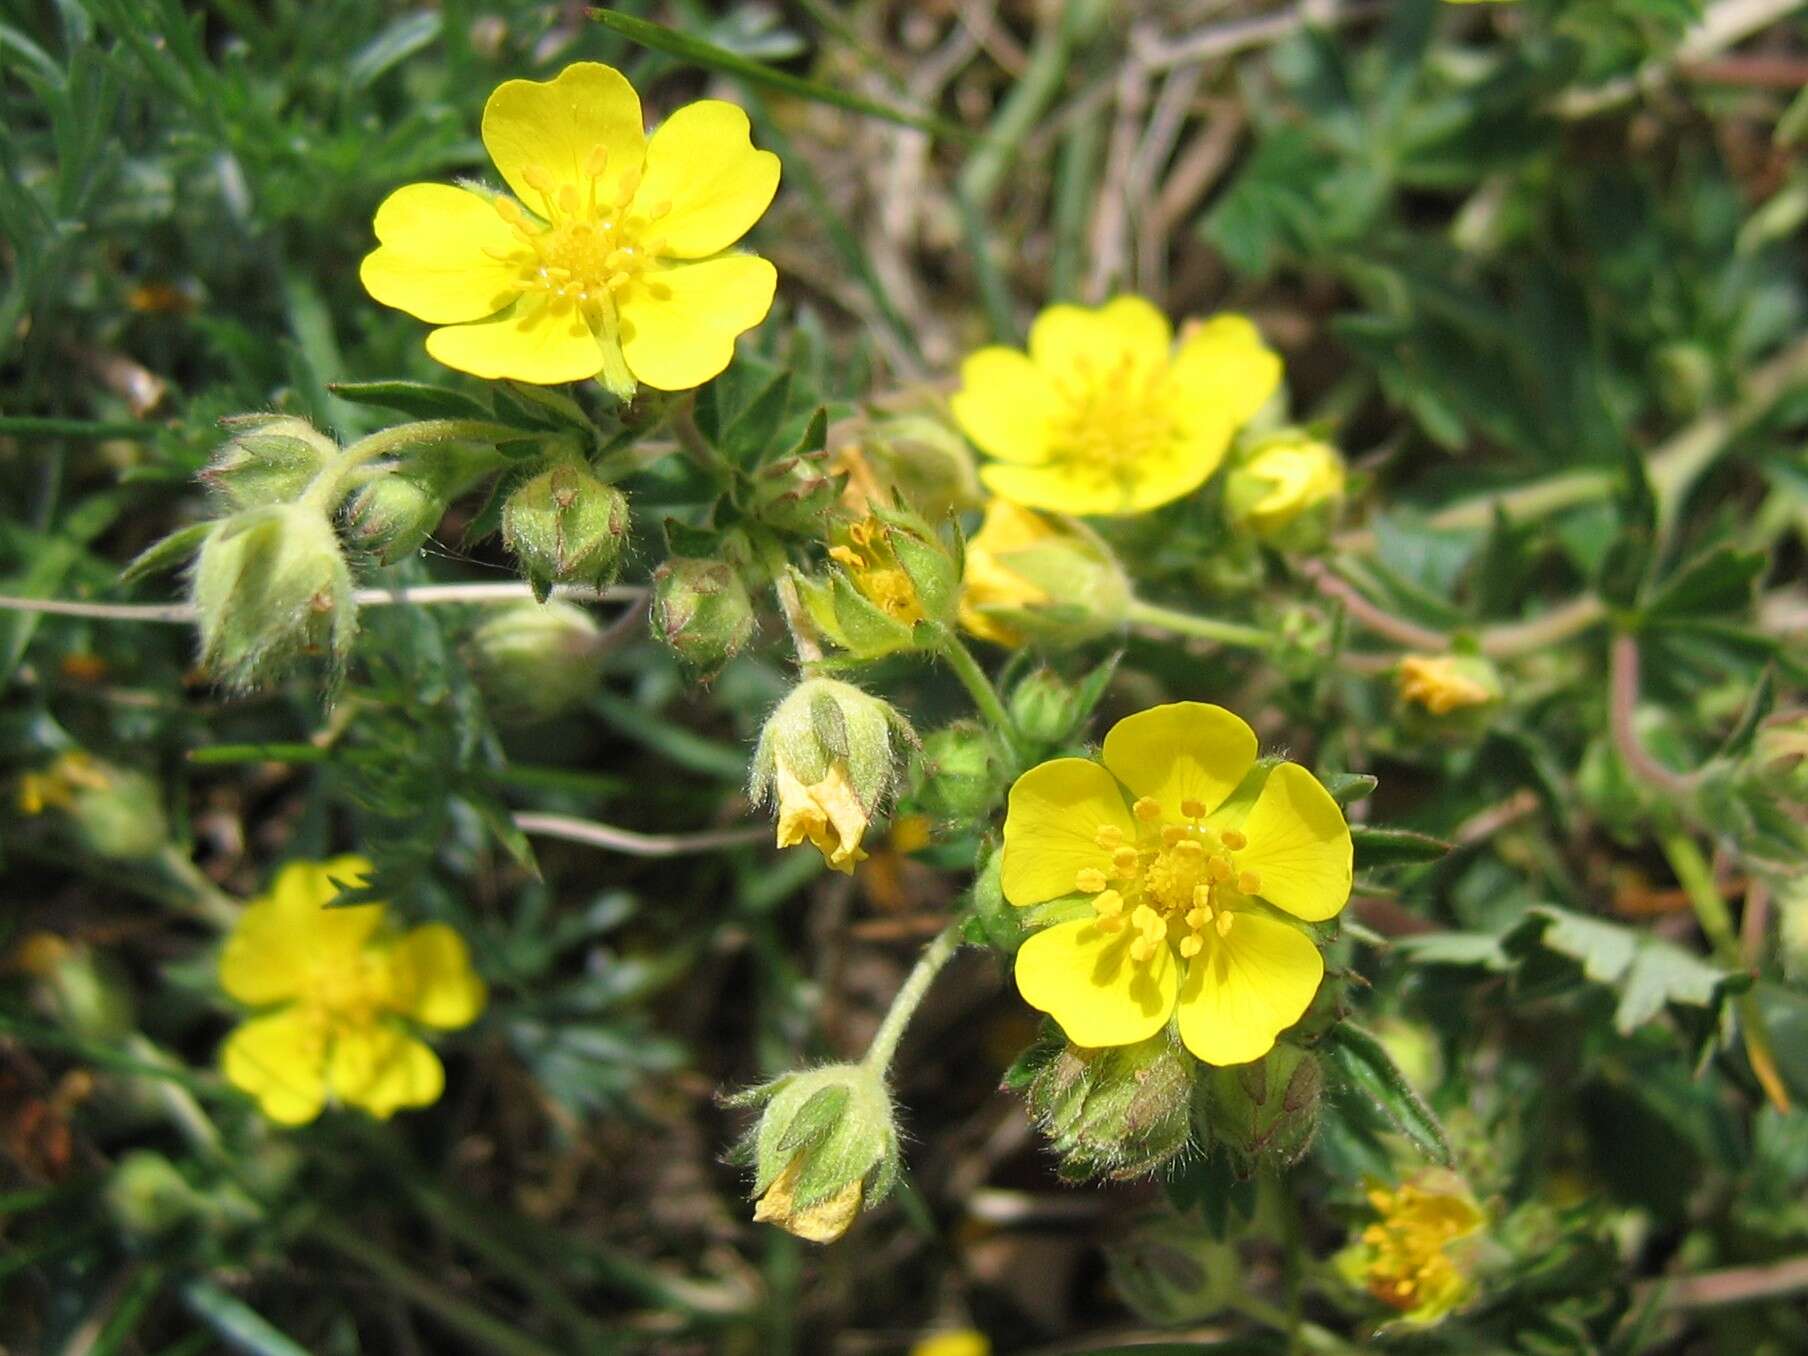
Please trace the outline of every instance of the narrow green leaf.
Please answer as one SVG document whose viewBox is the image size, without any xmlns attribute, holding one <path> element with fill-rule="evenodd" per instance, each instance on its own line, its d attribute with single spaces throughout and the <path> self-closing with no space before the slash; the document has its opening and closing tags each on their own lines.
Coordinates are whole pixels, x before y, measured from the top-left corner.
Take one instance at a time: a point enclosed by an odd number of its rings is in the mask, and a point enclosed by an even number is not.
<svg viewBox="0 0 1808 1356">
<path fill-rule="evenodd" d="M 1378 786 L 1378 779 L 1371 775 L 1336 772 L 1318 774 L 1318 779 L 1334 800 L 1341 806 L 1366 799 Z"/>
<path fill-rule="evenodd" d="M 1423 1153 L 1445 1167 L 1453 1163 L 1453 1153 L 1441 1123 L 1374 1036 L 1354 1023 L 1344 1022 L 1335 1027 L 1322 1047 L 1332 1068 L 1348 1088 L 1369 1099 Z"/>
<path fill-rule="evenodd" d="M 342 77 L 346 85 L 354 89 L 365 88 L 394 66 L 437 40 L 443 28 L 443 14 L 423 9 L 400 17 L 351 55 L 346 63 Z"/>
<path fill-rule="evenodd" d="M 181 1293 L 188 1308 L 209 1327 L 229 1349 L 250 1356 L 309 1356 L 306 1350 L 273 1326 L 253 1309 L 204 1278 L 196 1278 L 185 1284 Z"/>
<path fill-rule="evenodd" d="M 1378 866 L 1433 861 L 1451 851 L 1452 844 L 1435 837 L 1412 830 L 1364 825 L 1351 825 L 1351 834 L 1355 850 L 1355 864 L 1358 869 L 1370 869 Z"/>
<path fill-rule="evenodd" d="M 197 550 L 216 525 L 211 521 L 193 524 L 169 534 L 143 551 L 122 570 L 119 579 L 121 584 L 131 584 L 153 574 L 174 568 Z"/>
<path fill-rule="evenodd" d="M 362 405 L 370 405 L 398 411 L 416 418 L 494 418 L 492 412 L 486 404 L 469 395 L 424 383 L 402 380 L 328 383 L 327 390 L 335 396 Z"/>
</svg>

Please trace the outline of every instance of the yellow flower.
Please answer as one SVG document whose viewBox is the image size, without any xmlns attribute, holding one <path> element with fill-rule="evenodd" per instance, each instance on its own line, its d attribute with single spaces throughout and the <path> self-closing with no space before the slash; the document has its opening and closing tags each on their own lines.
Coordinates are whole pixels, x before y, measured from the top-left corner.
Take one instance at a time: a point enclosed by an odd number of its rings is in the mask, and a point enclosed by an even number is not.
<svg viewBox="0 0 1808 1356">
<path fill-rule="evenodd" d="M 465 941 L 446 924 L 428 924 L 398 936 L 383 933 L 384 904 L 326 907 L 340 892 L 337 882 L 353 885 L 368 875 L 371 864 L 355 856 L 322 862 L 294 862 L 282 869 L 268 894 L 248 905 L 226 942 L 218 969 L 224 991 L 243 1005 L 269 1010 L 246 1021 L 231 1034 L 220 1051 L 223 1073 L 233 1085 L 257 1098 L 265 1115 L 282 1124 L 304 1124 L 318 1115 L 329 1095 L 381 1117 L 434 1102 L 443 1089 L 443 1069 L 432 1049 L 410 1032 L 410 1023 L 447 1030 L 474 1022 L 485 1004 L 485 985 L 472 969 Z"/>
<path fill-rule="evenodd" d="M 1340 1273 L 1401 1314 L 1404 1323 L 1420 1326 L 1434 1324 L 1465 1302 L 1472 1290 L 1470 1250 L 1460 1244 L 1478 1232 L 1487 1218 L 1461 1179 L 1446 1170 L 1429 1170 L 1395 1189 L 1373 1184 L 1366 1195 L 1378 1218 L 1364 1228 L 1353 1245 L 1338 1254 L 1335 1263 Z"/>
<path fill-rule="evenodd" d="M 907 627 L 925 619 L 927 615 L 913 579 L 899 561 L 888 526 L 877 517 L 869 516 L 849 524 L 836 544 L 829 547 L 828 555 L 844 568 L 858 592 L 889 618 Z"/>
<path fill-rule="evenodd" d="M 795 1204 L 796 1189 L 805 1163 L 804 1155 L 798 1154 L 783 1170 L 756 1202 L 752 1218 L 757 1222 L 771 1223 L 807 1241 L 825 1243 L 836 1241 L 845 1233 L 860 1211 L 863 1193 L 863 1179 L 858 1177 L 849 1181 L 825 1200 L 801 1208 Z"/>
<path fill-rule="evenodd" d="M 1324 442 L 1295 433 L 1266 441 L 1230 474 L 1227 504 L 1233 518 L 1264 538 L 1279 532 L 1308 512 L 1339 499 L 1345 491 L 1344 461 L 1336 450 Z"/>
<path fill-rule="evenodd" d="M 1128 579 L 1104 542 L 1075 522 L 1059 524 L 1002 498 L 989 500 L 981 527 L 965 548 L 958 617 L 961 625 L 975 636 L 1008 647 L 1023 645 L 1031 636 L 1077 644 L 1123 624 L 1130 600 Z"/>
<path fill-rule="evenodd" d="M 775 194 L 780 172 L 777 156 L 751 147 L 746 113 L 725 101 L 703 100 L 679 109 L 647 138 L 637 93 L 617 70 L 580 61 L 547 82 L 508 80 L 489 96 L 482 119 L 482 139 L 514 198 L 439 184 L 411 184 L 392 193 L 378 208 L 374 225 L 381 246 L 364 259 L 359 275 L 372 298 L 439 326 L 427 336 L 428 353 L 449 367 L 484 377 L 552 384 L 598 377 L 618 398 L 630 398 L 638 382 L 664 391 L 692 388 L 720 373 L 731 359 L 736 337 L 766 317 L 777 279 L 771 263 L 751 254 L 727 252 L 763 214 Z"/>
<path fill-rule="evenodd" d="M 990 1356 L 991 1346 L 985 1335 L 975 1329 L 951 1329 L 922 1339 L 912 1346 L 909 1356 Z"/>
<path fill-rule="evenodd" d="M 1014 974 L 1026 1002 L 1054 1017 L 1074 1044 L 1087 1047 L 1128 1045 L 1151 1037 L 1177 1015 L 1180 1039 L 1198 1059 L 1220 1066 L 1260 1059 L 1309 1006 L 1323 976 L 1323 961 L 1311 937 L 1274 911 L 1313 923 L 1336 916 L 1348 899 L 1352 878 L 1353 844 L 1341 809 L 1308 770 L 1288 762 L 1266 769 L 1254 800 L 1233 794 L 1255 768 L 1257 737 L 1239 717 L 1217 706 L 1184 701 L 1157 707 L 1121 720 L 1107 733 L 1100 762 L 1072 757 L 1047 761 L 1024 774 L 1012 788 L 1004 831 L 1002 888 L 1009 902 L 1021 908 L 1078 894 L 1091 897 L 1090 914 L 1045 928 L 1028 939 L 1018 952 Z"/>
<path fill-rule="evenodd" d="M 808 842 L 817 848 L 832 869 L 848 874 L 868 855 L 860 844 L 870 816 L 853 786 L 845 762 L 831 762 L 823 776 L 808 785 L 796 775 L 781 751 L 775 759 L 774 792 L 778 801 L 777 846 L 784 849 Z"/>
<path fill-rule="evenodd" d="M 1443 716 L 1459 709 L 1486 705 L 1499 697 L 1498 680 L 1491 686 L 1487 680 L 1493 671 L 1485 662 L 1454 656 L 1409 655 L 1401 660 L 1396 673 L 1401 701 L 1421 705 L 1434 715 Z"/>
<path fill-rule="evenodd" d="M 996 345 L 971 354 L 961 366 L 962 389 L 950 401 L 955 420 L 979 448 L 995 459 L 980 476 L 990 491 L 1021 504 L 1073 514 L 1127 515 L 1148 510 L 1192 492 L 1217 469 L 1236 431 L 1258 411 L 1278 386 L 1282 365 L 1246 318 L 1226 313 L 1186 331 L 1176 351 L 1169 321 L 1145 299 L 1124 295 L 1095 310 L 1061 303 L 1044 310 L 1031 328 L 1027 353 Z"/>
</svg>

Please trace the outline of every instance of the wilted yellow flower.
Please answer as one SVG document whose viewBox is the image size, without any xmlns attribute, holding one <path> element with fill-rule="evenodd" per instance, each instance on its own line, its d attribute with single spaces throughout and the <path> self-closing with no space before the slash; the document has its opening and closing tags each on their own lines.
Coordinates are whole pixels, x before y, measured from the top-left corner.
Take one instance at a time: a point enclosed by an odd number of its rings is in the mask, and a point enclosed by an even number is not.
<svg viewBox="0 0 1808 1356">
<path fill-rule="evenodd" d="M 1003 646 L 1019 646 L 1034 635 L 1077 643 L 1123 624 L 1131 597 L 1127 577 L 1105 543 L 1075 522 L 1058 523 L 1004 499 L 989 500 L 980 531 L 966 544 L 958 618 L 970 633 Z"/>
<path fill-rule="evenodd" d="M 1463 708 L 1487 705 L 1499 696 L 1498 683 L 1487 682 L 1492 671 L 1485 661 L 1457 656 L 1409 655 L 1400 661 L 1397 672 L 1399 696 L 1403 702 L 1420 705 L 1439 717 Z"/>
<path fill-rule="evenodd" d="M 1430 1170 L 1394 1189 L 1373 1184 L 1366 1195 L 1378 1218 L 1361 1231 L 1356 1242 L 1337 1255 L 1338 1272 L 1401 1314 L 1403 1323 L 1419 1326 L 1434 1324 L 1465 1302 L 1473 1290 L 1471 1253 L 1460 1245 L 1481 1230 L 1487 1218 L 1461 1178 L 1445 1170 Z"/>
<path fill-rule="evenodd" d="M 753 1217 L 756 1222 L 771 1223 L 807 1241 L 825 1243 L 836 1241 L 845 1233 L 860 1212 L 864 1182 L 858 1176 L 846 1183 L 827 1199 L 805 1207 L 796 1206 L 795 1193 L 806 1158 L 800 1152 L 756 1200 Z"/>
<path fill-rule="evenodd" d="M 1128 1045 L 1152 1037 L 1177 1013 L 1181 1040 L 1198 1059 L 1220 1066 L 1260 1059 L 1308 1007 L 1323 977 L 1323 960 L 1311 937 L 1275 912 L 1315 923 L 1340 912 L 1352 887 L 1353 844 L 1342 810 L 1310 772 L 1291 762 L 1269 767 L 1253 800 L 1231 795 L 1256 769 L 1257 739 L 1245 721 L 1218 706 L 1186 701 L 1154 708 L 1118 721 L 1104 740 L 1101 763 L 1081 758 L 1059 758 L 1030 769 L 1012 787 L 1004 830 L 1002 888 L 1008 901 L 1021 908 L 1076 895 L 1090 896 L 1090 916 L 1057 923 L 1031 936 L 1016 954 L 1015 975 L 1024 1000 L 1055 1018 L 1071 1042 L 1088 1047 Z"/>
<path fill-rule="evenodd" d="M 239 1025 L 221 1049 L 221 1065 L 228 1082 L 257 1098 L 265 1115 L 282 1124 L 302 1124 L 317 1117 L 329 1095 L 385 1119 L 399 1108 L 425 1106 L 437 1100 L 443 1088 L 443 1069 L 435 1053 L 411 1031 L 411 1023 L 447 1030 L 474 1022 L 485 1004 L 485 985 L 472 969 L 466 944 L 454 929 L 433 923 L 396 935 L 383 932 L 384 904 L 327 907 L 340 892 L 337 882 L 354 885 L 369 875 L 370 863 L 356 856 L 290 864 L 280 871 L 269 893 L 248 905 L 226 942 L 218 968 L 224 991 L 243 1005 L 268 1010 Z"/>
<path fill-rule="evenodd" d="M 436 325 L 426 348 L 442 364 L 480 376 L 552 384 L 596 377 L 622 400 L 633 396 L 637 382 L 667 391 L 694 388 L 728 366 L 736 337 L 766 317 L 777 277 L 771 263 L 751 254 L 727 252 L 763 214 L 777 190 L 778 157 L 751 147 L 746 113 L 723 101 L 702 100 L 679 109 L 647 138 L 638 96 L 620 72 L 603 64 L 579 61 L 548 82 L 512 80 L 497 87 L 485 105 L 482 140 L 514 197 L 437 184 L 412 184 L 393 192 L 378 209 L 374 226 L 381 246 L 364 259 L 359 275 L 373 298 Z"/>
<path fill-rule="evenodd" d="M 1299 433 L 1266 440 L 1230 474 L 1226 506 L 1232 518 L 1264 538 L 1280 532 L 1307 513 L 1340 499 L 1344 492 L 1346 476 L 1343 459 L 1334 447 Z"/>
<path fill-rule="evenodd" d="M 871 815 L 854 790 L 845 762 L 833 761 L 821 778 L 805 784 L 782 755 L 776 759 L 774 791 L 778 803 L 777 846 L 784 849 L 808 842 L 818 849 L 830 867 L 847 874 L 868 855 L 860 844 Z"/>
<path fill-rule="evenodd" d="M 1027 353 L 996 345 L 968 356 L 950 409 L 966 434 L 995 460 L 980 471 L 988 489 L 1020 504 L 1074 514 L 1128 515 L 1146 511 L 1192 492 L 1219 466 L 1237 430 L 1260 409 L 1280 383 L 1281 363 L 1245 317 L 1224 314 L 1186 330 L 1176 351 L 1168 318 L 1142 297 L 1122 296 L 1095 310 L 1061 303 L 1043 311 L 1031 328 Z"/>
</svg>

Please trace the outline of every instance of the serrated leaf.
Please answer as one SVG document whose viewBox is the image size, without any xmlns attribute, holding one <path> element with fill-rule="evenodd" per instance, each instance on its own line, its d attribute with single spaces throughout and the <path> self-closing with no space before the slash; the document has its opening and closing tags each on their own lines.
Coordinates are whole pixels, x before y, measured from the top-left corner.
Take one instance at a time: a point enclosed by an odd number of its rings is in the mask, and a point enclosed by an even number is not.
<svg viewBox="0 0 1808 1356">
<path fill-rule="evenodd" d="M 1393 939 L 1394 951 L 1419 964 L 1476 967 L 1499 973 L 1510 971 L 1515 964 L 1497 934 L 1459 931 L 1443 931 Z"/>
<path fill-rule="evenodd" d="M 1382 827 L 1363 824 L 1349 826 L 1355 851 L 1355 865 L 1357 869 L 1371 869 L 1378 866 L 1434 861 L 1451 851 L 1452 844 L 1430 835 L 1407 829 Z"/>
<path fill-rule="evenodd" d="M 1431 1159 L 1448 1168 L 1453 1162 L 1453 1154 L 1441 1123 L 1372 1034 L 1352 1023 L 1344 1022 L 1335 1027 L 1321 1047 L 1332 1070 L 1348 1088 L 1368 1099 L 1402 1134 Z"/>
<path fill-rule="evenodd" d="M 1577 962 L 1589 980 L 1618 991 L 1620 998 L 1614 1017 L 1615 1029 L 1626 1035 L 1655 1018 L 1667 1003 L 1709 1008 L 1726 986 L 1738 977 L 1656 935 L 1542 904 L 1529 911 L 1530 920 L 1509 934 L 1509 942 L 1535 938 L 1544 947 Z"/>
<path fill-rule="evenodd" d="M 419 382 L 400 380 L 328 383 L 327 389 L 339 398 L 359 404 L 389 409 L 418 418 L 493 418 L 492 412 L 486 404 L 467 394 Z"/>
<path fill-rule="evenodd" d="M 171 533 L 139 554 L 120 573 L 119 580 L 120 584 L 130 584 L 161 571 L 174 568 L 184 559 L 195 552 L 217 525 L 214 521 L 193 524 Z"/>
</svg>

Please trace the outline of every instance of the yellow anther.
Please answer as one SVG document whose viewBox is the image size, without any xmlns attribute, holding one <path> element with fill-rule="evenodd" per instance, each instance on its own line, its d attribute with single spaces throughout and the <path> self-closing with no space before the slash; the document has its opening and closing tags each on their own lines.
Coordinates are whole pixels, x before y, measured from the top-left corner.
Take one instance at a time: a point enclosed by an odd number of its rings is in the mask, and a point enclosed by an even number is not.
<svg viewBox="0 0 1808 1356">
<path fill-rule="evenodd" d="M 1203 939 L 1197 935 L 1188 935 L 1179 942 L 1178 948 L 1182 957 L 1190 959 L 1200 953 L 1203 948 Z"/>
<path fill-rule="evenodd" d="M 1174 849 L 1177 854 L 1196 862 L 1204 857 L 1204 847 L 1197 839 L 1187 838 L 1174 844 Z"/>
<path fill-rule="evenodd" d="M 1192 902 L 1195 908 L 1204 910 L 1209 914 L 1211 907 L 1211 888 L 1209 884 L 1202 883 L 1195 886 L 1192 895 Z"/>
<path fill-rule="evenodd" d="M 1151 960 L 1155 952 L 1155 943 L 1151 941 L 1145 936 L 1139 936 L 1129 943 L 1129 952 L 1133 960 L 1139 963 L 1145 963 Z"/>
<path fill-rule="evenodd" d="M 1134 876 L 1138 868 L 1139 857 L 1136 849 L 1126 846 L 1117 849 L 1112 855 L 1112 865 L 1117 874 L 1124 877 Z"/>
<path fill-rule="evenodd" d="M 1194 798 L 1186 798 L 1181 801 L 1181 811 L 1184 816 L 1190 819 L 1198 819 L 1203 817 L 1206 812 L 1203 802 Z"/>
<path fill-rule="evenodd" d="M 570 185 L 564 185 L 558 191 L 558 203 L 561 210 L 568 215 L 575 215 L 579 212 L 580 202 L 575 188 Z"/>
<path fill-rule="evenodd" d="M 1178 826 L 1170 825 L 1164 827 L 1161 831 L 1161 841 L 1166 848 L 1175 848 L 1184 836 L 1184 830 Z"/>
<path fill-rule="evenodd" d="M 521 170 L 521 178 L 532 188 L 543 195 L 550 195 L 554 186 L 551 176 L 539 165 L 530 165 Z"/>
<path fill-rule="evenodd" d="M 1104 890 L 1108 882 L 1104 872 L 1097 868 L 1087 867 L 1077 872 L 1075 879 L 1075 888 L 1083 893 L 1096 894 Z"/>
<path fill-rule="evenodd" d="M 1113 935 L 1121 931 L 1124 926 L 1124 920 L 1117 916 L 1100 916 L 1095 924 L 1102 933 Z"/>
<path fill-rule="evenodd" d="M 1114 919 L 1120 915 L 1124 907 L 1124 899 L 1117 890 L 1106 890 L 1096 896 L 1093 902 L 1093 909 L 1101 918 Z"/>
<path fill-rule="evenodd" d="M 1221 834 L 1223 845 L 1232 852 L 1243 850 L 1247 845 L 1248 841 L 1245 835 L 1238 830 L 1228 829 Z"/>
<path fill-rule="evenodd" d="M 1195 930 L 1203 929 L 1210 921 L 1212 916 L 1209 907 L 1195 907 L 1186 914 L 1184 920 L 1188 927 Z"/>
<path fill-rule="evenodd" d="M 619 205 L 625 207 L 631 202 L 641 182 L 641 172 L 637 169 L 629 171 L 622 176 L 616 200 Z"/>
<path fill-rule="evenodd" d="M 1224 883 L 1230 880 L 1233 873 L 1233 867 L 1225 858 L 1216 856 L 1209 859 L 1206 864 L 1206 870 L 1214 882 Z"/>
<path fill-rule="evenodd" d="M 1237 883 L 1238 889 L 1245 894 L 1254 895 L 1259 893 L 1261 889 L 1261 877 L 1259 873 L 1254 871 L 1244 871 L 1238 874 Z"/>
<path fill-rule="evenodd" d="M 525 224 L 520 206 L 511 198 L 499 196 L 491 199 L 492 206 L 499 216 L 508 224 L 519 227 Z"/>
<path fill-rule="evenodd" d="M 1162 811 L 1160 804 L 1151 797 L 1141 797 L 1133 804 L 1133 812 L 1137 818 L 1146 822 L 1151 822 L 1161 817 Z"/>
<path fill-rule="evenodd" d="M 1223 909 L 1218 912 L 1215 919 L 1215 927 L 1220 937 L 1227 936 L 1233 927 L 1234 915 L 1229 909 Z"/>
<path fill-rule="evenodd" d="M 1095 834 L 1094 841 L 1100 846 L 1109 850 L 1117 848 L 1123 841 L 1123 831 L 1119 826 L 1108 824 L 1099 827 Z"/>
<path fill-rule="evenodd" d="M 599 178 L 605 171 L 609 156 L 608 146 L 598 142 L 590 151 L 584 164 L 584 174 L 591 179 Z"/>
</svg>

